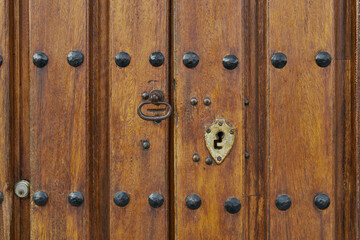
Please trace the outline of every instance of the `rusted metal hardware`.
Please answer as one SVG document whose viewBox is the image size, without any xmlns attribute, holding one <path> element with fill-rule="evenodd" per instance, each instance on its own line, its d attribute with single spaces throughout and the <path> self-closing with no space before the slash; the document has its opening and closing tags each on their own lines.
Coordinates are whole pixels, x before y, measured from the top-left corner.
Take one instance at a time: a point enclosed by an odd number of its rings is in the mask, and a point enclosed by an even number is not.
<svg viewBox="0 0 360 240">
<path fill-rule="evenodd" d="M 68 202 L 73 206 L 77 207 L 83 204 L 84 200 L 84 197 L 82 193 L 80 192 L 73 192 L 69 194 L 68 198 Z"/>
<path fill-rule="evenodd" d="M 158 208 L 162 206 L 164 202 L 164 198 L 162 194 L 157 193 L 153 193 L 149 196 L 148 201 L 150 206 L 154 208 Z"/>
<path fill-rule="evenodd" d="M 186 206 L 190 209 L 194 210 L 198 209 L 201 205 L 202 202 L 200 197 L 199 196 L 195 194 L 192 194 L 187 196 L 185 202 L 186 202 Z"/>
<path fill-rule="evenodd" d="M 46 205 L 48 201 L 48 197 L 47 193 L 42 191 L 40 191 L 36 192 L 33 196 L 33 200 L 36 205 L 40 206 L 44 206 Z"/>
<path fill-rule="evenodd" d="M 170 116 L 172 112 L 172 108 L 170 104 L 166 102 L 164 102 L 164 94 L 162 90 L 158 89 L 154 89 L 150 91 L 149 96 L 149 100 L 143 102 L 139 105 L 137 110 L 139 117 L 145 120 L 152 121 L 157 121 L 157 122 L 165 119 L 169 117 L 171 117 Z M 165 115 L 157 116 L 149 116 L 142 113 L 142 110 L 141 110 L 144 105 L 148 105 L 149 104 L 153 104 L 158 106 L 160 105 L 164 105 L 166 106 L 168 110 L 166 114 Z"/>
<path fill-rule="evenodd" d="M 205 144 L 215 162 L 218 164 L 222 163 L 226 157 L 229 153 L 233 146 L 235 138 L 235 128 L 230 126 L 226 123 L 225 119 L 216 119 L 214 123 L 208 126 L 205 126 L 204 131 Z"/>
</svg>

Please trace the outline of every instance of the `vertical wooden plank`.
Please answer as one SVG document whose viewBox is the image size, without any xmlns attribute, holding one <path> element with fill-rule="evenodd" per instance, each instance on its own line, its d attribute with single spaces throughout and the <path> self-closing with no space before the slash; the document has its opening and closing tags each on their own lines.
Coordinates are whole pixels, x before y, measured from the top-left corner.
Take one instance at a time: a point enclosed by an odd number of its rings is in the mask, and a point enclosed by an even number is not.
<svg viewBox="0 0 360 240">
<path fill-rule="evenodd" d="M 174 4 L 174 15 L 175 37 L 174 41 L 175 109 L 174 133 L 175 163 L 175 235 L 175 239 L 244 239 L 244 225 L 246 213 L 245 182 L 244 116 L 243 73 L 244 54 L 243 43 L 244 38 L 242 13 L 243 1 L 233 0 L 216 1 L 176 0 Z M 228 123 L 236 128 L 234 147 L 221 165 L 214 163 L 208 166 L 204 160 L 210 156 L 204 141 L 204 127 L 213 123 L 216 118 L 225 118 Z M 236 197 L 241 201 L 242 209 L 237 214 L 229 214 L 224 207 L 226 199 Z M 199 64 L 194 68 L 188 68 L 182 63 L 183 56 L 188 52 L 195 52 L 199 57 Z M 186 207 L 185 202 L 186 197 L 191 194 L 197 194 L 202 200 L 201 206 L 196 210 L 192 210 Z M 225 69 L 222 63 L 223 58 L 229 54 L 235 54 L 239 60 L 239 66 L 232 70 Z M 206 107 L 203 103 L 204 97 L 210 97 L 211 105 Z M 190 100 L 193 96 L 197 98 L 199 102 L 196 106 L 191 105 Z M 200 157 L 200 162 L 193 162 L 192 157 L 196 152 Z"/>
<path fill-rule="evenodd" d="M 30 145 L 32 197 L 36 191 L 45 191 L 49 197 L 48 203 L 41 208 L 32 202 L 31 217 L 31 239 L 89 239 L 89 189 L 89 185 L 88 144 L 88 125 L 89 121 L 88 98 L 89 85 L 88 76 L 89 56 L 88 27 L 88 0 L 73 1 L 69 0 L 49 1 L 45 0 L 31 0 L 29 21 L 30 27 L 30 56 L 40 51 L 44 52 L 49 58 L 48 64 L 42 68 L 38 68 L 31 64 L 30 71 Z M 75 68 L 67 63 L 67 56 L 70 51 L 79 51 L 83 53 L 85 59 L 82 65 Z M 71 206 L 68 201 L 68 195 L 74 191 L 80 191 L 84 197 L 84 203 L 78 207 Z"/>
<path fill-rule="evenodd" d="M 0 199 L 0 238 L 6 240 L 12 239 L 13 217 L 13 170 L 10 155 L 10 98 L 10 84 L 11 76 L 10 69 L 12 58 L 11 59 L 10 32 L 10 1 L 0 1 L 0 54 L 1 58 L 0 62 L 0 190 L 1 194 Z"/>
<path fill-rule="evenodd" d="M 270 239 L 335 239 L 335 208 L 337 199 L 335 197 L 335 171 L 336 161 L 343 160 L 337 157 L 335 144 L 336 138 L 336 131 L 335 84 L 336 79 L 335 74 L 336 59 L 335 52 L 335 32 L 334 1 L 309 1 L 273 0 L 268 3 L 268 47 L 269 116 L 270 180 L 269 184 L 270 198 Z M 330 66 L 323 68 L 316 65 L 315 58 L 319 51 L 326 51 L 331 54 L 333 61 Z M 287 55 L 288 62 L 284 68 L 278 69 L 272 66 L 270 60 L 272 55 L 277 52 L 281 52 Z M 282 194 L 288 195 L 292 200 L 292 206 L 286 211 L 279 211 L 275 205 L 275 199 Z M 319 210 L 314 204 L 314 197 L 320 193 L 327 194 L 331 200 L 329 208 L 325 210 Z"/>
<path fill-rule="evenodd" d="M 167 174 L 168 160 L 168 120 L 164 120 L 159 124 L 149 121 L 142 120 L 137 114 L 137 107 L 142 101 L 141 94 L 157 88 L 163 90 L 166 97 L 164 101 L 168 101 L 168 50 L 169 1 L 157 0 L 110 0 L 110 51 L 112 59 L 120 52 L 127 52 L 131 58 L 130 64 L 126 67 L 118 67 L 113 59 L 111 63 L 110 104 L 110 201 L 110 239 L 166 239 L 168 235 L 168 178 Z M 148 202 L 148 196 L 153 193 L 163 194 L 165 202 L 160 208 L 151 208 Z M 114 203 L 113 198 L 118 191 L 126 192 L 130 198 L 129 204 L 124 207 L 119 207 Z M 165 58 L 165 63 L 159 67 L 153 67 L 149 62 L 149 55 L 154 52 L 161 52 Z M 150 148 L 146 151 L 141 147 L 144 140 L 150 141 Z"/>
</svg>

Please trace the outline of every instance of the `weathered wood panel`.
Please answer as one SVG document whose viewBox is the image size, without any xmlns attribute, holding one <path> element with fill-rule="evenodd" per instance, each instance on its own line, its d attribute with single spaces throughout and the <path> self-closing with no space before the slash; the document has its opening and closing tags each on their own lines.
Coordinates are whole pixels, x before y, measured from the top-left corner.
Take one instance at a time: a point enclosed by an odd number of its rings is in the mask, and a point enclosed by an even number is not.
<svg viewBox="0 0 360 240">
<path fill-rule="evenodd" d="M 335 84 L 336 53 L 335 48 L 335 16 L 334 1 L 307 1 L 275 0 L 268 3 L 268 57 L 269 105 L 269 145 L 270 169 L 269 176 L 270 232 L 270 238 L 283 239 L 335 239 L 335 208 L 337 200 L 335 193 L 336 182 L 335 173 L 336 160 L 341 162 L 341 158 L 337 158 L 335 145 L 336 131 Z M 332 204 L 325 210 L 319 210 L 314 204 L 314 197 L 320 193 L 328 194 Z M 317 66 L 315 59 L 319 51 L 329 52 L 333 60 L 330 66 L 324 68 Z M 281 52 L 287 55 L 287 65 L 281 69 L 273 67 L 270 60 L 272 55 L 277 52 Z M 275 205 L 275 199 L 282 194 L 288 195 L 292 201 L 291 207 L 286 211 L 280 211 Z"/>
<path fill-rule="evenodd" d="M 132 1 L 110 0 L 110 46 L 111 68 L 110 91 L 110 196 L 109 200 L 110 208 L 110 239 L 166 239 L 168 235 L 168 208 L 169 204 L 168 189 L 168 120 L 164 120 L 159 124 L 149 121 L 142 120 L 137 114 L 137 107 L 142 101 L 142 93 L 158 88 L 165 92 L 167 102 L 169 94 L 168 90 L 169 44 L 169 1 L 157 0 L 140 0 Z M 130 198 L 129 204 L 124 207 L 118 207 L 113 200 L 115 194 L 120 191 L 126 192 Z M 147 201 L 151 193 L 163 194 L 164 204 L 158 208 L 152 208 Z M 153 67 L 149 62 L 149 55 L 154 52 L 161 52 L 165 58 L 164 64 L 158 67 Z M 114 58 L 120 52 L 127 52 L 131 58 L 129 66 L 120 67 L 115 63 Z M 147 150 L 143 150 L 142 141 L 149 141 L 151 147 Z"/>
<path fill-rule="evenodd" d="M 88 1 L 84 0 L 77 1 L 67 0 L 54 1 L 38 0 L 31 0 L 29 21 L 30 27 L 30 56 L 38 52 L 44 52 L 49 58 L 48 64 L 42 68 L 38 68 L 31 63 L 30 68 L 30 145 L 32 197 L 36 191 L 45 191 L 49 197 L 48 203 L 42 207 L 36 205 L 32 201 L 31 218 L 31 239 L 89 239 L 89 223 L 90 219 L 89 212 L 89 180 L 92 176 L 89 175 L 88 152 L 89 135 L 88 130 L 89 119 L 88 98 L 89 91 L 88 68 L 89 57 L 88 20 Z M 70 66 L 67 61 L 67 56 L 70 51 L 81 51 L 85 58 L 83 64 L 77 67 Z M 76 190 L 84 195 L 84 203 L 78 207 L 71 206 L 68 201 L 68 195 Z"/>
<path fill-rule="evenodd" d="M 175 217 L 175 239 L 242 239 L 244 235 L 244 225 L 247 205 L 245 195 L 244 105 L 243 72 L 244 57 L 242 5 L 243 1 L 229 0 L 219 2 L 214 0 L 205 1 L 187 0 L 176 0 L 174 4 L 174 81 L 175 101 L 174 139 Z M 236 128 L 234 147 L 221 165 L 214 163 L 208 166 L 204 160 L 210 156 L 204 141 L 204 127 L 213 123 L 216 118 L 225 118 L 228 123 Z M 242 209 L 237 214 L 231 214 L 226 211 L 224 206 L 226 199 L 236 197 L 241 201 Z M 188 52 L 195 52 L 199 57 L 199 64 L 194 68 L 188 68 L 182 63 L 183 56 Z M 189 209 L 185 204 L 185 198 L 191 194 L 197 194 L 202 200 L 201 206 L 196 210 Z M 223 58 L 229 54 L 235 54 L 239 60 L 238 67 L 232 70 L 225 69 L 222 62 Z M 212 100 L 210 106 L 205 106 L 203 101 L 206 96 Z M 189 101 L 194 97 L 198 99 L 198 104 L 194 107 Z M 193 154 L 199 154 L 200 162 L 194 162 L 192 158 Z"/>
</svg>

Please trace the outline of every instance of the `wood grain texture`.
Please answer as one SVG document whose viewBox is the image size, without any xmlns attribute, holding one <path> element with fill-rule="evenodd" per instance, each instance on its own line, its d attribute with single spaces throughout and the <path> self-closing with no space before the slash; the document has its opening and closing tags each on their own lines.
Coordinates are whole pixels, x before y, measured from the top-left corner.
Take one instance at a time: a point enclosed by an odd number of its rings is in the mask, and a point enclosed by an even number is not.
<svg viewBox="0 0 360 240">
<path fill-rule="evenodd" d="M 141 94 L 157 88 L 163 90 L 167 102 L 169 95 L 168 89 L 169 33 L 168 25 L 169 17 L 169 1 L 157 0 L 138 0 L 134 1 L 110 0 L 110 44 L 111 68 L 110 91 L 110 196 L 108 200 L 110 205 L 110 239 L 168 239 L 168 207 L 169 203 L 168 192 L 168 177 L 167 173 L 168 165 L 168 120 L 164 120 L 159 124 L 149 121 L 142 120 L 137 114 L 137 107 L 142 101 Z M 118 207 L 112 200 L 117 191 L 126 191 L 130 197 L 130 203 L 125 207 Z M 124 68 L 118 67 L 113 59 L 121 51 L 127 52 L 131 58 L 130 65 Z M 151 208 L 148 202 L 149 195 L 156 192 L 162 194 L 165 200 L 164 204 L 159 208 Z M 165 57 L 165 64 L 159 67 L 153 67 L 149 62 L 150 53 L 161 51 Z M 150 141 L 150 149 L 145 152 L 141 146 L 144 140 Z"/>
<path fill-rule="evenodd" d="M 335 188 L 336 184 L 335 170 L 337 161 L 343 160 L 336 153 L 336 126 L 337 110 L 334 106 L 335 102 L 336 61 L 335 40 L 335 17 L 334 1 L 287 1 L 273 0 L 268 3 L 268 70 L 269 92 L 269 134 L 270 180 L 269 185 L 270 199 L 270 238 L 281 239 L 336 239 L 335 210 L 337 203 Z M 287 193 L 292 200 L 292 207 L 287 211 L 283 212 L 278 210 L 275 205 L 276 196 Z M 334 60 L 328 68 L 321 68 L 316 65 L 315 58 L 319 51 L 328 51 Z M 276 69 L 271 65 L 270 58 L 275 52 L 281 52 L 287 55 L 288 63 L 283 69 Z M 330 197 L 331 203 L 328 209 L 321 211 L 315 207 L 313 200 L 318 193 L 325 193 Z"/>
<path fill-rule="evenodd" d="M 0 67 L 0 191 L 3 195 L 3 201 L 0 206 L 0 239 L 8 240 L 12 239 L 13 223 L 14 216 L 13 215 L 13 206 L 14 202 L 13 195 L 13 166 L 11 161 L 10 148 L 10 142 L 11 138 L 10 135 L 11 131 L 10 116 L 11 113 L 10 108 L 10 99 L 11 63 L 12 59 L 11 44 L 10 14 L 11 10 L 11 6 L 9 1 L 0 1 L 0 56 L 2 56 L 2 63 Z"/>
<path fill-rule="evenodd" d="M 30 0 L 29 20 L 30 28 L 30 56 L 39 51 L 46 53 L 49 58 L 49 63 L 43 68 L 38 68 L 31 64 L 30 72 L 30 147 L 32 196 L 36 191 L 45 191 L 50 198 L 46 206 L 40 207 L 32 202 L 31 217 L 31 239 L 89 239 L 89 217 L 89 181 L 91 177 L 89 169 L 88 143 L 89 105 L 88 101 L 89 87 L 88 73 L 89 59 L 88 18 L 88 1 L 84 0 L 77 1 L 67 0 L 54 1 L 38 0 Z M 67 56 L 70 51 L 81 51 L 85 57 L 83 64 L 75 69 L 67 63 Z M 84 196 L 84 203 L 79 207 L 73 207 L 68 202 L 68 195 L 74 191 L 80 191 Z"/>
<path fill-rule="evenodd" d="M 243 75 L 244 47 L 242 10 L 243 8 L 242 1 L 233 0 L 217 1 L 175 0 L 174 5 L 174 78 L 175 104 L 174 136 L 175 220 L 175 239 L 244 239 L 244 225 L 247 205 L 245 195 L 244 102 Z M 204 140 L 204 126 L 213 123 L 216 118 L 225 118 L 228 123 L 236 128 L 235 143 L 230 153 L 220 165 L 214 163 L 210 166 L 205 164 L 205 159 L 211 155 L 206 148 Z M 242 208 L 238 214 L 228 214 L 224 207 L 225 201 L 232 197 L 237 197 L 241 202 Z M 185 67 L 182 61 L 183 55 L 188 52 L 195 52 L 200 58 L 199 65 L 192 69 Z M 193 211 L 185 206 L 185 198 L 191 194 L 198 194 L 202 200 L 201 208 Z M 223 67 L 222 60 L 227 54 L 235 54 L 239 60 L 239 66 L 233 70 L 228 70 Z M 193 96 L 199 100 L 198 106 L 192 106 L 189 101 Z M 205 97 L 211 98 L 211 106 L 205 106 L 202 102 Z M 200 162 L 193 162 L 192 156 L 196 153 L 200 155 Z"/>
</svg>

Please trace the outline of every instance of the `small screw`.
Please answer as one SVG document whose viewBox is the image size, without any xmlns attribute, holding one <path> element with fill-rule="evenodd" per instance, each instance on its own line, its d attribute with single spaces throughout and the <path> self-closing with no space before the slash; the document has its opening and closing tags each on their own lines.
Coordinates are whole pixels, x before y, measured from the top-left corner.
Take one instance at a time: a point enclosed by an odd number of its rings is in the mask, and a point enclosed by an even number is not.
<svg viewBox="0 0 360 240">
<path fill-rule="evenodd" d="M 246 159 L 250 158 L 250 154 L 247 152 L 245 152 L 245 157 Z"/>
<path fill-rule="evenodd" d="M 222 159 L 221 155 L 220 157 L 219 155 L 217 158 L 218 161 L 221 161 Z"/>
<path fill-rule="evenodd" d="M 209 128 L 205 131 L 208 133 L 212 132 L 211 131 L 211 129 Z"/>
<path fill-rule="evenodd" d="M 142 145 L 144 150 L 148 150 L 150 148 L 150 144 L 149 141 L 143 141 Z"/>
<path fill-rule="evenodd" d="M 200 160 L 200 156 L 198 154 L 194 154 L 192 158 L 194 162 L 199 162 Z"/>
<path fill-rule="evenodd" d="M 235 130 L 234 132 L 234 129 L 231 129 L 230 132 L 230 134 L 234 134 Z"/>
<path fill-rule="evenodd" d="M 142 94 L 142 99 L 145 100 L 149 99 L 149 94 L 150 93 L 144 92 Z"/>
<path fill-rule="evenodd" d="M 213 163 L 213 159 L 209 157 L 207 157 L 205 161 L 205 162 L 207 165 L 211 165 Z"/>
<path fill-rule="evenodd" d="M 224 125 L 222 124 L 224 123 L 220 121 L 218 124 L 220 126 Z"/>
<path fill-rule="evenodd" d="M 249 105 L 249 99 L 245 99 L 244 102 L 246 107 L 247 106 Z"/>
<path fill-rule="evenodd" d="M 190 103 L 191 101 L 191 105 L 196 106 L 198 103 L 198 99 L 194 97 L 192 99 L 191 97 Z"/>
<path fill-rule="evenodd" d="M 207 107 L 208 106 L 211 104 L 211 99 L 207 97 L 204 99 L 204 103 Z"/>
</svg>

